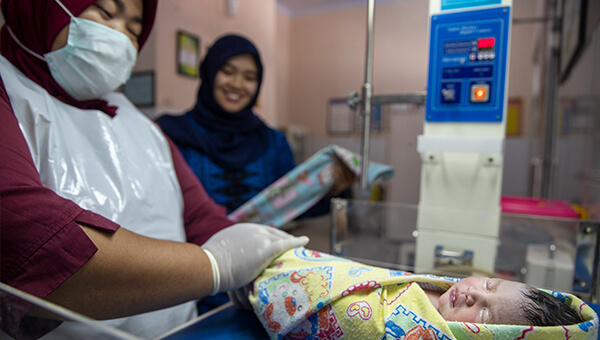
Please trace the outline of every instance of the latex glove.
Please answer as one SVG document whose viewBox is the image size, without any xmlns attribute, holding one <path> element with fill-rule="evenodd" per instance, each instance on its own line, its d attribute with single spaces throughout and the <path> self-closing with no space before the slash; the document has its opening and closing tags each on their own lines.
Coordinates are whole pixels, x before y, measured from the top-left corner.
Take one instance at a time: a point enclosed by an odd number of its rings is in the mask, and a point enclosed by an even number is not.
<svg viewBox="0 0 600 340">
<path fill-rule="evenodd" d="M 251 282 L 277 257 L 287 250 L 306 245 L 309 240 L 307 236 L 296 237 L 273 227 L 251 223 L 239 223 L 220 231 L 211 237 L 202 247 L 211 262 L 213 273 L 213 294 L 239 288 Z"/>
</svg>

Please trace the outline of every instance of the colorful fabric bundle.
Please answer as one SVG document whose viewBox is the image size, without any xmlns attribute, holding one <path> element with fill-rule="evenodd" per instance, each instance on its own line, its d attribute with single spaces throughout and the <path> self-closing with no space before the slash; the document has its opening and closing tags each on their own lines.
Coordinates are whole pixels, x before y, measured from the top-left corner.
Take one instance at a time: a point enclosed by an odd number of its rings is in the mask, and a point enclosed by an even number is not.
<svg viewBox="0 0 600 340">
<path fill-rule="evenodd" d="M 401 339 L 526 339 L 598 339 L 598 318 L 591 308 L 575 296 L 556 292 L 550 292 L 579 312 L 585 321 L 577 325 L 550 327 L 539 327 L 504 325 L 493 325 L 458 322 L 446 322 L 428 300 L 423 289 L 444 291 L 461 279 L 426 275 L 414 275 L 410 273 L 369 266 L 341 258 L 301 248 L 296 248 L 285 253 L 277 259 L 255 280 L 250 300 L 256 314 L 272 339 Z"/>
<path fill-rule="evenodd" d="M 250 200 L 231 213 L 228 217 L 235 222 L 253 222 L 280 227 L 308 210 L 330 191 L 334 184 L 334 179 L 332 171 L 336 158 L 348 166 L 356 175 L 360 177 L 361 160 L 359 156 L 352 152 L 336 145 L 331 145 L 320 150 L 312 156 Z M 370 162 L 368 172 L 368 183 L 375 184 L 390 180 L 394 172 L 392 167 L 386 165 Z"/>
</svg>

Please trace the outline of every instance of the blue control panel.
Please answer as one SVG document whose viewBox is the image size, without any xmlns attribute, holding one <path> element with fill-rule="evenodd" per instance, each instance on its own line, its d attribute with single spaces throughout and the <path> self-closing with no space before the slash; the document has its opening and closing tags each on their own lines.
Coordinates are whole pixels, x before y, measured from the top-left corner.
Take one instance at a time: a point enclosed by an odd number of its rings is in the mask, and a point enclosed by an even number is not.
<svg viewBox="0 0 600 340">
<path fill-rule="evenodd" d="M 433 15 L 431 19 L 427 97 L 426 110 L 426 122 L 502 122 L 505 102 L 507 60 L 510 20 L 510 7 L 500 7 L 491 9 L 476 10 L 456 13 Z"/>
</svg>

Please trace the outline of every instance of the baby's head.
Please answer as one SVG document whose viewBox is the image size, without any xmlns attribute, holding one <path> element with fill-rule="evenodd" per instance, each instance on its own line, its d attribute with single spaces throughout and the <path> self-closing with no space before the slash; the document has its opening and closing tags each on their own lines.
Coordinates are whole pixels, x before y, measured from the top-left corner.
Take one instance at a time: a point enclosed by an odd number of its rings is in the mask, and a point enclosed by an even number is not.
<svg viewBox="0 0 600 340">
<path fill-rule="evenodd" d="M 582 322 L 581 317 L 571 308 L 555 297 L 523 283 L 494 278 L 480 277 L 470 277 L 462 280 L 453 285 L 450 289 L 440 296 L 438 310 L 447 321 L 454 321 L 493 324 L 507 324 L 541 326 L 569 325 Z"/>
</svg>

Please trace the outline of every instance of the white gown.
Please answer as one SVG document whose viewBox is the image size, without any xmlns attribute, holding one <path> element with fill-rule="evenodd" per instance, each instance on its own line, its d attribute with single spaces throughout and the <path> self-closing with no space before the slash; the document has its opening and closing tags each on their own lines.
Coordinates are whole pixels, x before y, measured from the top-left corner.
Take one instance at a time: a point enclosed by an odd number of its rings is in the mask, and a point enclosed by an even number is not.
<svg viewBox="0 0 600 340">
<path fill-rule="evenodd" d="M 118 106 L 117 115 L 113 118 L 98 110 L 82 110 L 61 102 L 23 74 L 1 55 L 0 66 L 4 83 L 14 111 L 44 185 L 63 197 L 73 201 L 83 208 L 97 213 L 136 233 L 153 238 L 185 242 L 185 234 L 183 223 L 183 199 L 174 168 L 168 143 L 159 128 L 120 93 L 112 93 L 104 97 L 111 105 Z M 193 318 L 197 314 L 194 301 L 174 307 L 131 317 L 105 321 L 102 323 L 146 339 L 156 337 Z M 42 339 L 63 338 L 95 339 L 103 337 L 87 327 L 71 322 L 66 322 Z"/>
</svg>

